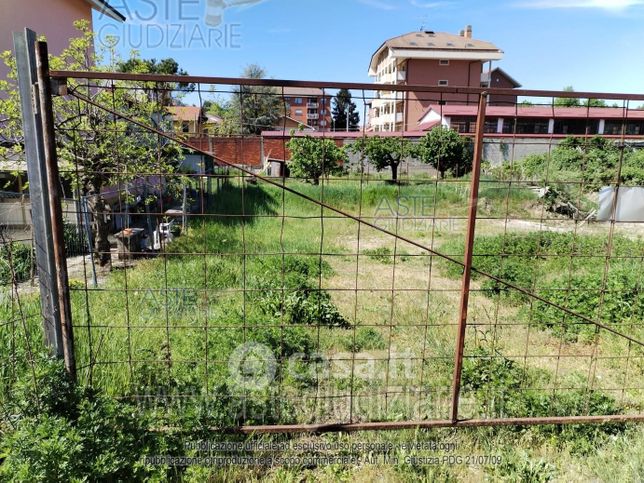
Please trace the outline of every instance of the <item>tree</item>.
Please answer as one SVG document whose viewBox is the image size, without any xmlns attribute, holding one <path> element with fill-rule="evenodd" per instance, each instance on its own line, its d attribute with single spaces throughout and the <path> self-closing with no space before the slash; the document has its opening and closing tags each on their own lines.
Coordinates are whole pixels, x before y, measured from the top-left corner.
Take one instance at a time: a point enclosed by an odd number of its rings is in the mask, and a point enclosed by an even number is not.
<svg viewBox="0 0 644 483">
<path fill-rule="evenodd" d="M 332 113 L 334 126 L 334 130 L 339 131 L 346 130 L 347 126 L 347 110 L 349 114 L 349 118 L 348 127 L 350 131 L 354 131 L 358 129 L 360 122 L 360 117 L 357 111 L 357 106 L 352 100 L 352 95 L 348 89 L 341 89 L 334 99 L 334 105 Z"/>
<path fill-rule="evenodd" d="M 231 101 L 221 98 L 216 98 L 214 99 L 205 101 L 203 105 L 204 110 L 208 113 L 219 117 L 222 121 L 211 127 L 210 134 L 228 136 L 241 133 L 240 120 L 239 112 L 236 110 Z"/>
<path fill-rule="evenodd" d="M 566 98 L 559 97 L 554 100 L 554 105 L 558 107 L 577 107 L 581 105 L 580 99 L 576 98 L 570 98 L 566 97 Z M 574 88 L 571 86 L 567 86 L 562 90 L 565 92 L 574 92 Z"/>
<path fill-rule="evenodd" d="M 411 144 L 407 139 L 400 137 L 389 137 L 371 136 L 358 139 L 351 147 L 352 152 L 365 156 L 368 160 L 375 168 L 379 172 L 387 168 L 391 169 L 393 183 L 398 181 L 398 169 L 401 162 L 413 154 L 413 149 Z"/>
<path fill-rule="evenodd" d="M 107 202 L 104 196 L 104 188 L 113 187 L 123 188 L 134 182 L 146 182 L 146 176 L 139 173 L 171 174 L 177 172 L 182 152 L 177 143 L 160 141 L 158 136 L 74 97 L 55 97 L 53 102 L 56 130 L 56 138 L 61 174 L 69 181 L 76 192 L 87 198 L 93 221 L 95 252 L 101 266 L 107 267 L 111 264 Z M 171 131 L 171 122 L 159 96 L 150 95 L 155 89 L 152 83 L 113 81 L 95 82 L 93 86 L 68 79 L 69 89 L 151 127 Z M 7 116 L 7 121 L 0 125 L 0 137 L 10 140 L 11 146 L 0 152 L 0 166 L 7 155 L 22 156 L 24 140 L 21 127 L 19 96 L 16 85 L 15 60 L 11 53 L 6 53 L 3 58 L 11 70 L 8 80 L 0 83 L 0 111 Z M 88 22 L 83 21 L 76 24 L 82 36 L 71 40 L 68 48 L 58 57 L 50 57 L 51 69 L 68 70 L 101 70 L 101 56 L 93 53 L 94 35 L 89 29 Z M 115 64 L 106 66 L 106 70 L 114 70 Z"/>
<path fill-rule="evenodd" d="M 271 129 L 285 112 L 285 106 L 278 90 L 268 86 L 258 86 L 242 85 L 237 88 L 232 98 L 228 115 L 224 120 L 233 125 L 231 134 L 249 134 L 260 135 L 262 131 Z M 266 71 L 255 63 L 245 68 L 242 77 L 250 79 L 262 79 L 267 77 Z"/>
<path fill-rule="evenodd" d="M 314 138 L 310 136 L 304 137 L 294 137 L 286 144 L 291 153 L 291 159 L 289 166 L 292 175 L 296 177 L 310 179 L 314 185 L 318 185 L 321 177 L 342 172 L 342 163 L 346 163 L 348 160 L 345 150 L 337 146 L 333 140 L 329 139 Z"/>
<path fill-rule="evenodd" d="M 559 97 L 554 100 L 554 105 L 558 107 L 605 107 L 607 103 L 603 100 L 599 99 L 587 99 L 583 101 L 579 98 L 565 98 Z M 566 92 L 575 92 L 573 86 L 567 86 L 562 89 Z"/>
<path fill-rule="evenodd" d="M 464 175 L 472 169 L 472 156 L 468 141 L 453 130 L 443 126 L 439 126 L 434 128 L 421 139 L 415 150 L 418 158 L 423 162 L 429 164 L 439 171 L 441 178 L 444 178 L 448 172 L 454 176 L 459 177 Z"/>
<path fill-rule="evenodd" d="M 133 51 L 130 59 L 124 61 L 120 60 L 115 63 L 116 72 L 130 73 L 153 74 L 187 76 L 188 74 L 185 70 L 181 69 L 177 61 L 172 58 L 168 58 L 158 61 L 155 59 L 142 59 L 137 51 Z M 171 105 L 181 101 L 175 98 L 179 94 L 188 93 L 194 91 L 195 87 L 194 83 L 168 83 L 155 84 L 156 92 L 153 94 L 161 97 L 161 102 L 165 105 Z"/>
</svg>

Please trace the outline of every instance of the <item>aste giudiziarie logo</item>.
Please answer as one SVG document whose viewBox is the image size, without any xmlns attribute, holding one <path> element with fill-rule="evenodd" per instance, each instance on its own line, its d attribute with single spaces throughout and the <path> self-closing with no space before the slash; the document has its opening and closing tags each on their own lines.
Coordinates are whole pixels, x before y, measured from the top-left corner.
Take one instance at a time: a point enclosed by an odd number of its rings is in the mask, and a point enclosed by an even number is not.
<svg viewBox="0 0 644 483">
<path fill-rule="evenodd" d="M 189 50 L 238 49 L 242 47 L 242 24 L 227 22 L 227 12 L 233 9 L 241 9 L 265 2 L 267 0 L 179 0 L 167 1 L 139 0 L 111 0 L 109 12 L 106 6 L 99 13 L 99 19 L 114 18 L 114 10 L 126 17 L 124 22 L 107 21 L 96 30 L 99 45 L 108 47 L 115 44 L 127 49 L 136 50 L 152 49 Z"/>
</svg>

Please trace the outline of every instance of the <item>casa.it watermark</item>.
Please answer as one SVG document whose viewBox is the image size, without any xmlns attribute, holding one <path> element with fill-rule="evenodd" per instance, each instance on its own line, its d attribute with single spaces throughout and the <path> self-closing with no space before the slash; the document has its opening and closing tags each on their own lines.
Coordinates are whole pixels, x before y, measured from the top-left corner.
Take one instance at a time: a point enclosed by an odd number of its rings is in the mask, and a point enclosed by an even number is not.
<svg viewBox="0 0 644 483">
<path fill-rule="evenodd" d="M 117 24 L 111 22 L 101 26 L 97 31 L 97 38 L 100 45 L 107 47 L 114 43 L 136 50 L 148 49 L 191 50 L 238 49 L 242 47 L 241 23 L 226 23 L 226 14 L 230 9 L 244 7 L 264 2 L 264 0 L 140 0 L 136 3 L 131 0 L 111 0 L 110 5 L 127 18 L 125 22 Z M 102 19 L 108 16 L 108 11 L 102 10 L 99 15 Z"/>
</svg>

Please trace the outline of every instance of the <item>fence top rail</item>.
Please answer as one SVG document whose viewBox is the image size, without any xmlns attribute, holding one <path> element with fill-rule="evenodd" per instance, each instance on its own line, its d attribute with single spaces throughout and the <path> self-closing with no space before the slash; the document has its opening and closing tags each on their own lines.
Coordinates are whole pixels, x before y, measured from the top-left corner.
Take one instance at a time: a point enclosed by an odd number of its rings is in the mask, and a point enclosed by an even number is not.
<svg viewBox="0 0 644 483">
<path fill-rule="evenodd" d="M 482 88 L 416 85 L 400 85 L 386 84 L 291 80 L 273 79 L 259 79 L 195 76 L 121 73 L 117 72 L 102 72 L 51 70 L 50 77 L 57 79 L 118 80 L 123 81 L 158 82 L 231 85 L 246 85 L 274 87 L 314 88 L 321 89 L 342 89 L 372 91 L 421 92 L 444 94 L 462 94 L 479 95 L 485 93 L 493 95 L 507 95 L 523 97 L 546 97 L 598 99 L 633 101 L 644 101 L 644 94 L 593 92 L 578 92 L 551 90 L 510 89 L 500 88 Z"/>
</svg>

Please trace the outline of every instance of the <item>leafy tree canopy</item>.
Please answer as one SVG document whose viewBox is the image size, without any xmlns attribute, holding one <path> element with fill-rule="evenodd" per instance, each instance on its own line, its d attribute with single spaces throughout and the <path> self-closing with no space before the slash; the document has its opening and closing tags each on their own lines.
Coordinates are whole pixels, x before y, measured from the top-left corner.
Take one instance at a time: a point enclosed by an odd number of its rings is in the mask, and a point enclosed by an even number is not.
<svg viewBox="0 0 644 483">
<path fill-rule="evenodd" d="M 345 150 L 337 145 L 333 140 L 329 139 L 314 138 L 310 136 L 304 137 L 294 137 L 286 144 L 291 153 L 291 160 L 289 166 L 292 175 L 299 178 L 306 178 L 311 180 L 313 184 L 319 184 L 320 177 L 334 174 L 338 174 L 342 172 L 342 163 L 346 163 L 348 160 Z"/>
<path fill-rule="evenodd" d="M 398 168 L 401 162 L 413 154 L 413 146 L 407 139 L 400 137 L 391 137 L 371 136 L 358 139 L 350 148 L 355 153 L 365 156 L 378 172 L 390 167 L 392 174 L 392 181 L 397 181 L 398 177 Z"/>
<path fill-rule="evenodd" d="M 117 186 L 126 191 L 125 187 L 136 183 L 148 186 L 148 179 L 140 173 L 170 174 L 177 172 L 182 153 L 178 144 L 161 140 L 157 135 L 136 126 L 88 103 L 71 96 L 53 98 L 57 144 L 61 175 L 69 180 L 75 192 L 87 197 L 90 210 L 94 218 L 95 249 L 102 265 L 110 265 L 109 226 L 105 216 L 109 210 L 104 195 L 104 188 Z M 145 125 L 168 131 L 172 131 L 172 124 L 164 106 L 167 100 L 157 93 L 157 85 L 149 82 L 97 81 L 93 87 L 69 78 L 67 86 L 70 90 L 134 119 Z M 0 138 L 5 139 L 5 146 L 0 151 L 0 166 L 10 158 L 15 160 L 23 157 L 23 140 L 19 95 L 16 83 L 16 65 L 12 53 L 6 52 L 2 57 L 11 70 L 6 81 L 0 81 L 0 111 L 6 117 L 0 125 Z M 94 34 L 90 31 L 88 21 L 76 22 L 80 36 L 72 40 L 60 56 L 51 56 L 50 61 L 52 69 L 67 70 L 113 71 L 120 62 L 114 52 L 114 40 L 109 46 L 111 63 L 102 66 L 102 53 L 94 54 Z M 157 182 L 156 186 L 149 186 L 149 196 L 160 196 L 162 191 Z M 166 190 L 177 178 L 173 177 L 165 185 Z M 135 59 L 131 64 L 144 65 Z"/>
<path fill-rule="evenodd" d="M 432 165 L 440 174 L 443 178 L 448 173 L 457 177 L 462 176 L 472 170 L 472 154 L 470 149 L 468 140 L 460 135 L 455 131 L 446 127 L 440 126 L 434 128 L 422 138 L 416 147 L 416 155 L 422 162 Z"/>
<path fill-rule="evenodd" d="M 579 98 L 560 97 L 555 99 L 554 105 L 558 107 L 606 107 L 606 101 L 599 99 L 587 99 L 583 100 Z M 573 86 L 567 86 L 562 89 L 566 92 L 575 92 Z"/>
<path fill-rule="evenodd" d="M 228 116 L 224 119 L 230 123 L 231 134 L 252 134 L 259 135 L 262 131 L 271 129 L 277 124 L 279 119 L 285 112 L 283 101 L 278 90 L 272 87 L 243 85 L 237 88 L 229 104 Z M 251 64 L 245 68 L 242 77 L 250 79 L 262 79 L 267 77 L 267 73 L 264 68 L 256 64 Z"/>
</svg>

